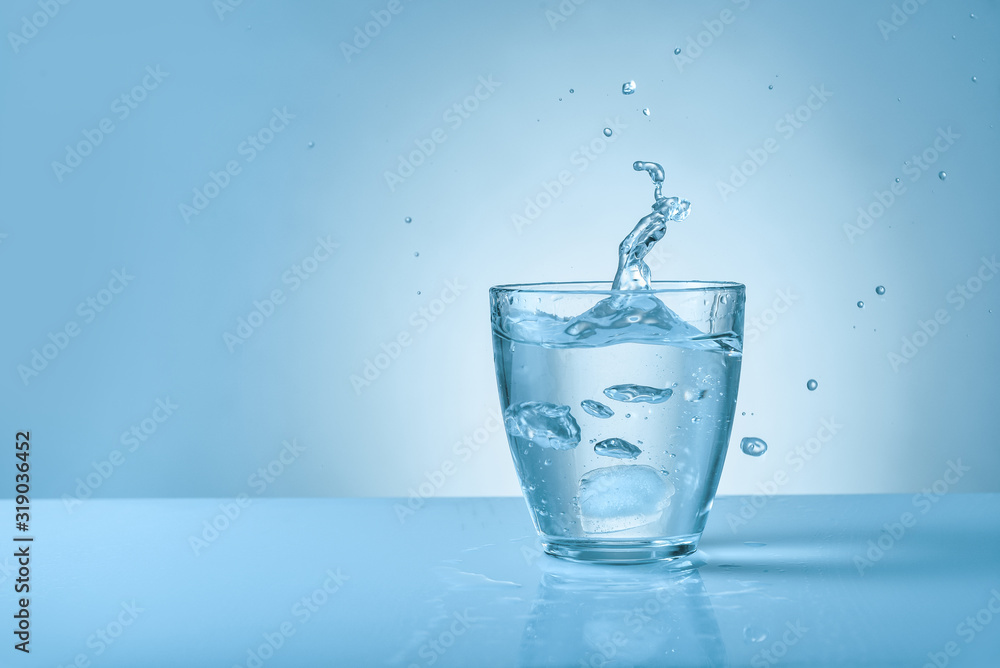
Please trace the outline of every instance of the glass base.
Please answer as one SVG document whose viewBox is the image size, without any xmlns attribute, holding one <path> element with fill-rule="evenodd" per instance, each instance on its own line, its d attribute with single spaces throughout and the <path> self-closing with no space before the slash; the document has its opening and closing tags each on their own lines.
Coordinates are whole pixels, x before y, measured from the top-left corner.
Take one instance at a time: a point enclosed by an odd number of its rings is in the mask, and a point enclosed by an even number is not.
<svg viewBox="0 0 1000 668">
<path fill-rule="evenodd" d="M 546 536 L 542 536 L 542 545 L 545 552 L 553 556 L 572 561 L 605 564 L 636 564 L 670 560 L 685 556 L 695 552 L 700 536 L 695 535 L 659 540 L 616 541 L 588 539 L 563 539 Z"/>
</svg>

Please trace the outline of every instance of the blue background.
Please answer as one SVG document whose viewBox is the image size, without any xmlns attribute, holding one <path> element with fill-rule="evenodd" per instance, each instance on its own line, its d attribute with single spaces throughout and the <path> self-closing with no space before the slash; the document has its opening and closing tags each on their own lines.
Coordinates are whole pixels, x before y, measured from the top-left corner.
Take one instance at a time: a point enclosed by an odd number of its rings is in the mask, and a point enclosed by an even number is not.
<svg viewBox="0 0 1000 668">
<path fill-rule="evenodd" d="M 897 13 L 891 2 L 517 3 L 400 2 L 331 3 L 247 0 L 234 7 L 204 0 L 162 3 L 15 1 L 1 7 L 0 189 L 0 267 L 6 317 L 0 338 L 0 435 L 31 429 L 35 494 L 46 496 L 407 496 L 424 484 L 437 495 L 511 495 L 520 493 L 496 410 L 487 287 L 508 282 L 611 279 L 618 243 L 652 202 L 650 182 L 630 169 L 634 160 L 657 160 L 667 169 L 666 193 L 692 200 L 692 216 L 670 230 L 650 259 L 657 279 L 735 280 L 747 284 L 747 339 L 738 416 L 720 493 L 916 492 L 939 478 L 956 457 L 972 468 L 956 491 L 999 491 L 995 422 L 1000 280 L 984 281 L 969 301 L 954 296 L 1000 248 L 997 204 L 1000 15 L 988 1 L 904 3 L 913 14 Z M 105 119 L 113 128 L 71 172 L 52 167 Z M 180 211 L 232 160 L 239 169 L 196 216 Z M 275 108 L 293 116 L 251 160 L 243 142 L 271 124 Z M 317 248 L 319 237 L 339 247 L 298 284 L 290 277 Z M 954 139 L 923 171 L 913 162 L 949 127 Z M 897 177 L 899 192 L 867 229 L 856 228 L 859 207 L 875 212 Z M 903 344 L 941 309 L 948 320 L 911 350 Z M 760 459 L 739 454 L 741 436 L 762 436 L 771 449 Z M 386 177 L 430 141 L 435 150 L 398 181 Z M 25 373 L 51 336 L 65 344 L 35 374 Z M 250 317 L 261 322 L 241 344 L 224 339 Z M 268 317 L 250 315 L 277 288 L 283 299 Z M 101 292 L 121 269 L 135 277 L 117 294 Z M 86 299 L 112 299 L 88 322 Z M 134 427 L 147 438 L 134 449 L 121 436 Z M 123 119 L 122 94 L 141 98 Z M 628 79 L 638 84 L 631 97 L 620 93 Z M 60 338 L 71 320 L 80 333 Z M 156 401 L 177 405 L 167 417 Z"/>
</svg>

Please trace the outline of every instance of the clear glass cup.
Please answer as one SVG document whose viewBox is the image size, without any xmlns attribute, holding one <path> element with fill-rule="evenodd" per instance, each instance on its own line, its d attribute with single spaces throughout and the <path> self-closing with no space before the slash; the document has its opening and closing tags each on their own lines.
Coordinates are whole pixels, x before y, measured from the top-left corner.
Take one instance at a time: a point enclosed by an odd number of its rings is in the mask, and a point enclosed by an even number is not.
<svg viewBox="0 0 1000 668">
<path fill-rule="evenodd" d="M 614 291 L 609 283 L 557 283 L 496 286 L 490 289 L 494 358 L 508 441 L 527 504 L 546 553 L 574 560 L 610 563 L 635 563 L 676 558 L 695 551 L 718 485 L 732 428 L 741 365 L 745 291 L 742 284 L 725 282 L 653 282 L 650 290 Z"/>
</svg>

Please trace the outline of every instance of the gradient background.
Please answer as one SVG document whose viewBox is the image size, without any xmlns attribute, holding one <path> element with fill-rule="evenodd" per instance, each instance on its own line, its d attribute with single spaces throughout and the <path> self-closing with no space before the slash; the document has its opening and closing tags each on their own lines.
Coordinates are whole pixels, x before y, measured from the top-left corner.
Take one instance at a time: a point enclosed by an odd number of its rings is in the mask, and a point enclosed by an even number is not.
<svg viewBox="0 0 1000 668">
<path fill-rule="evenodd" d="M 733 280 L 746 283 L 748 330 L 738 415 L 720 493 L 754 493 L 784 471 L 779 493 L 915 492 L 935 481 L 956 457 L 971 468 L 956 491 L 1000 491 L 996 422 L 1000 280 L 987 281 L 961 309 L 947 296 L 1000 250 L 997 193 L 1000 95 L 1000 16 L 995 1 L 927 2 L 891 33 L 892 2 L 515 3 L 401 2 L 398 14 L 385 14 L 388 2 L 181 1 L 162 3 L 9 1 L 0 8 L 1 147 L 0 277 L 6 318 L 0 334 L 0 435 L 32 430 L 34 490 L 38 496 L 407 496 L 431 479 L 439 495 L 516 495 L 519 490 L 504 436 L 490 416 L 498 407 L 492 362 L 487 287 L 498 283 L 612 278 L 618 243 L 652 202 L 649 179 L 630 170 L 634 159 L 659 161 L 667 171 L 665 193 L 692 200 L 692 216 L 671 228 L 651 260 L 656 279 Z M 106 117 L 115 129 L 61 181 L 51 166 Z M 232 352 L 223 338 L 276 288 L 287 300 Z M 178 210 L 232 159 L 242 171 L 189 223 Z M 950 317 L 909 362 L 894 370 L 888 359 L 940 308 Z M 135 279 L 88 323 L 77 309 L 124 267 Z M 267 125 L 275 107 L 295 116 L 251 162 L 238 151 L 241 142 Z M 439 128 L 445 139 L 410 176 L 390 189 L 385 176 Z M 718 186 L 770 137 L 779 149 L 727 198 Z M 295 291 L 282 277 L 315 250 L 319 236 L 340 245 Z M 844 232 L 897 178 L 906 189 L 862 235 Z M 404 332 L 411 340 L 370 385 L 354 389 L 351 379 Z M 81 329 L 35 377 L 18 373 L 71 320 Z M 120 439 L 168 399 L 179 407 L 133 452 Z M 123 120 L 112 105 L 158 66 L 167 75 Z M 806 102 L 813 86 L 833 93 L 790 137 L 775 125 Z M 914 173 L 913 162 L 948 127 L 960 137 L 926 169 Z M 265 484 L 253 476 L 294 439 L 303 450 Z M 42 4 L 59 10 L 24 43 L 11 44 Z M 795 456 L 827 419 L 840 426 L 807 460 Z M 352 55 L 342 48 L 374 23 L 372 12 L 392 19 Z M 764 437 L 771 449 L 759 459 L 738 452 L 741 436 Z M 539 194 L 565 169 L 573 179 L 550 204 Z M 500 83 L 485 99 L 468 101 L 482 77 Z M 529 200 L 549 204 L 518 230 Z M 452 304 L 435 303 L 449 281 L 460 288 Z M 793 296 L 785 312 L 769 311 L 781 292 Z M 476 107 L 463 118 L 447 110 L 463 103 Z M 623 97 L 620 85 L 631 78 L 638 92 Z M 466 438 L 481 446 L 473 453 L 455 446 Z"/>
</svg>

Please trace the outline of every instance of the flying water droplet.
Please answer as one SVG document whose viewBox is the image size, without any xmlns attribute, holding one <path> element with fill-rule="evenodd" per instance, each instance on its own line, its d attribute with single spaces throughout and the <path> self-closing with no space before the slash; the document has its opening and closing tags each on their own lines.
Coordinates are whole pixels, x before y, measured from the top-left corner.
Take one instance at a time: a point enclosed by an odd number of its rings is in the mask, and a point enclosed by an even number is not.
<svg viewBox="0 0 1000 668">
<path fill-rule="evenodd" d="M 610 128 L 606 127 L 605 129 L 604 127 L 603 134 L 607 137 L 611 137 L 612 135 L 612 131 Z"/>
<path fill-rule="evenodd" d="M 636 85 L 634 81 L 630 80 L 622 84 L 622 95 L 629 95 L 634 93 L 636 89 Z"/>
<path fill-rule="evenodd" d="M 411 223 L 412 223 L 412 218 L 408 216 L 404 218 L 404 222 L 408 224 Z"/>
<path fill-rule="evenodd" d="M 807 389 L 811 391 L 813 391 L 817 389 L 818 385 L 817 381 L 813 379 L 809 379 L 807 383 Z"/>
<path fill-rule="evenodd" d="M 504 413 L 504 421 L 508 435 L 525 439 L 531 443 L 541 447 L 559 450 L 570 450 L 580 443 L 580 429 L 578 423 L 571 414 L 569 406 L 563 406 L 545 402 L 529 401 L 510 406 Z"/>
<path fill-rule="evenodd" d="M 315 146 L 315 142 L 311 141 L 310 140 L 307 144 L 307 148 L 311 149 L 312 148 Z"/>
<path fill-rule="evenodd" d="M 885 293 L 885 287 L 881 285 L 880 285 L 876 287 L 875 291 L 877 295 L 884 295 Z"/>
<path fill-rule="evenodd" d="M 419 295 L 421 295 L 421 291 L 418 290 L 416 294 Z"/>
<path fill-rule="evenodd" d="M 756 437 L 746 437 L 741 440 L 740 447 L 742 452 L 747 455 L 756 457 L 765 453 L 768 447 L 765 441 Z"/>
<path fill-rule="evenodd" d="M 641 449 L 625 440 L 618 438 L 610 438 L 601 441 L 594 446 L 594 450 L 596 454 L 603 456 L 621 459 L 635 459 L 642 453 Z"/>
<path fill-rule="evenodd" d="M 646 117 L 650 116 L 650 112 L 651 113 L 649 108 L 644 108 L 642 112 Z"/>
<path fill-rule="evenodd" d="M 611 418 L 614 414 L 614 411 L 609 407 L 602 403 L 592 400 L 582 400 L 581 405 L 585 412 L 592 416 L 603 419 Z"/>
<path fill-rule="evenodd" d="M 944 171 L 940 171 L 938 175 L 940 180 L 944 181 L 947 177 L 947 173 Z"/>
<path fill-rule="evenodd" d="M 972 76 L 971 79 L 972 82 L 977 82 L 977 78 L 976 76 Z"/>
<path fill-rule="evenodd" d="M 899 183 L 900 181 L 901 180 L 897 177 L 895 180 L 896 183 Z"/>
<path fill-rule="evenodd" d="M 414 257 L 419 257 L 419 252 L 414 252 Z"/>
<path fill-rule="evenodd" d="M 768 88 L 769 90 L 773 90 L 773 85 L 769 85 Z"/>
<path fill-rule="evenodd" d="M 569 93 L 573 94 L 575 92 L 574 89 L 569 89 Z"/>
<path fill-rule="evenodd" d="M 857 307 L 860 308 L 864 308 L 864 302 L 862 301 L 858 301 L 857 303 Z"/>
<path fill-rule="evenodd" d="M 671 396 L 673 392 L 671 389 L 659 389 L 647 386 L 631 384 L 624 384 L 609 387 L 604 390 L 604 394 L 609 398 L 614 400 L 631 403 L 646 403 L 657 404 L 667 401 Z"/>
</svg>

